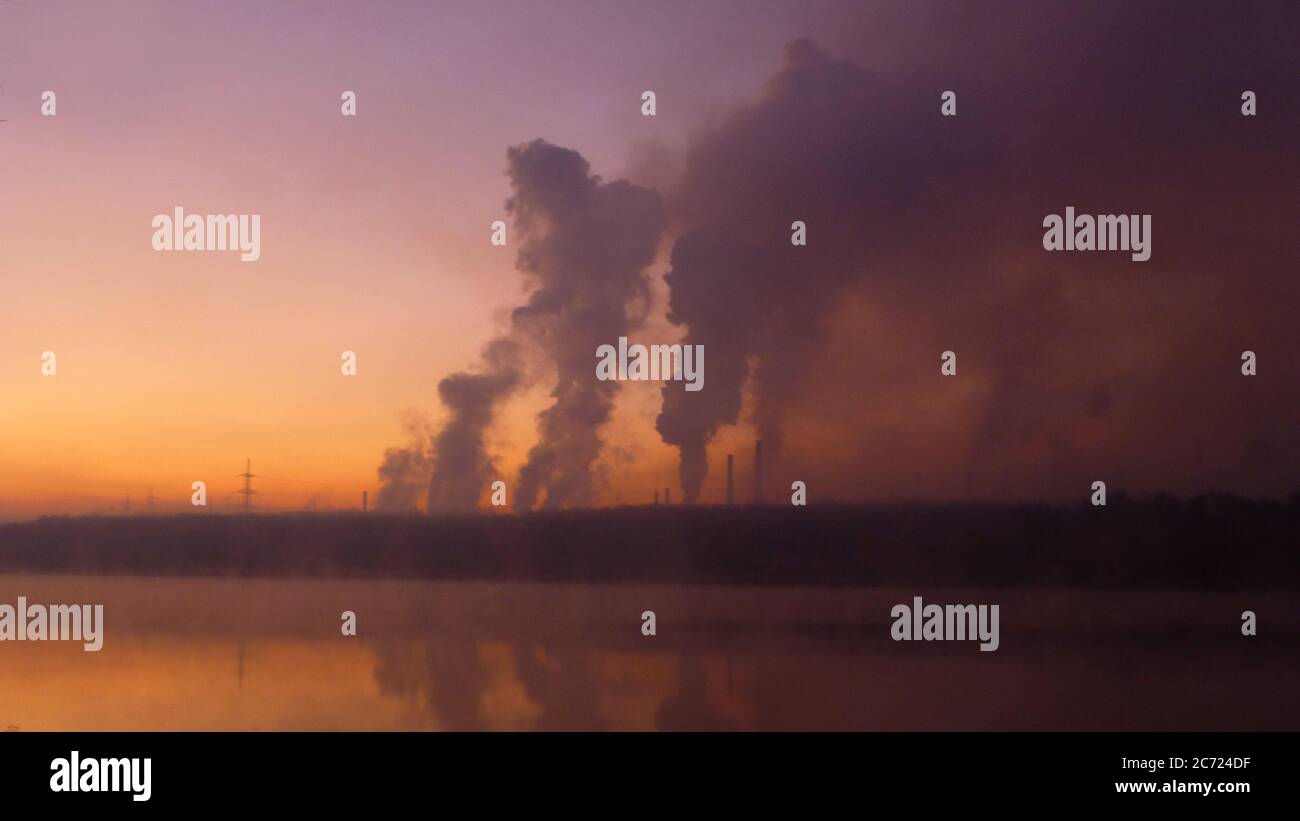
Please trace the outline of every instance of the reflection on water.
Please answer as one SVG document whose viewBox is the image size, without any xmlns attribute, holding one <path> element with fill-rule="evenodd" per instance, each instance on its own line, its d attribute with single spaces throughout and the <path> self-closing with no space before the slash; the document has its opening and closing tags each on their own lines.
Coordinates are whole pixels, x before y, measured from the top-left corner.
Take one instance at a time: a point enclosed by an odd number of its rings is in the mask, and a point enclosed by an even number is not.
<svg viewBox="0 0 1300 821">
<path fill-rule="evenodd" d="M 104 603 L 105 649 L 87 654 L 74 642 L 0 642 L 0 726 L 39 729 L 403 730 L 770 729 L 1300 729 L 1299 610 L 1289 594 L 669 587 L 653 586 L 0 576 L 0 602 Z M 980 653 L 974 643 L 891 642 L 889 608 L 918 594 L 933 602 L 984 602 L 1001 604 L 1002 644 L 997 653 Z M 1260 636 L 1241 637 L 1237 625 L 1244 608 L 1260 613 Z M 359 636 L 343 637 L 338 627 L 344 609 L 357 612 Z M 640 613 L 649 608 L 658 614 L 658 636 L 641 636 Z"/>
</svg>

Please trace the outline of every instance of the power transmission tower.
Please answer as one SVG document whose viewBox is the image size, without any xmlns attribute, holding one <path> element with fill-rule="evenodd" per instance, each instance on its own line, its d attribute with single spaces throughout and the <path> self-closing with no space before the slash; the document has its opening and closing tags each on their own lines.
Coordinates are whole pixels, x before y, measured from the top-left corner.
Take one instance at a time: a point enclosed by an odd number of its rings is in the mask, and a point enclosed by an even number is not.
<svg viewBox="0 0 1300 821">
<path fill-rule="evenodd" d="M 260 478 L 256 475 L 251 473 L 251 458 L 246 461 L 246 468 L 245 472 L 235 477 L 244 479 L 244 487 L 237 492 L 243 496 L 242 506 L 247 512 L 251 507 L 251 496 L 258 492 L 252 489 L 251 482 L 252 478 Z"/>
</svg>

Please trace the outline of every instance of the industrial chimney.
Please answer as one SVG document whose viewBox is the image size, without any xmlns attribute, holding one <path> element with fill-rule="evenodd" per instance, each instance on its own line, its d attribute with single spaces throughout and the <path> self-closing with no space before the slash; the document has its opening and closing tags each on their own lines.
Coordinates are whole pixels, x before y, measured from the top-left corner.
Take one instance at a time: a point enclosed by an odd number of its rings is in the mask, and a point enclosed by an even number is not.
<svg viewBox="0 0 1300 821">
<path fill-rule="evenodd" d="M 762 439 L 757 439 L 755 447 L 754 488 L 754 504 L 762 504 L 763 500 L 763 486 Z"/>
<path fill-rule="evenodd" d="M 726 502 L 728 506 L 734 504 L 734 475 L 733 454 L 727 454 L 726 481 Z"/>
</svg>

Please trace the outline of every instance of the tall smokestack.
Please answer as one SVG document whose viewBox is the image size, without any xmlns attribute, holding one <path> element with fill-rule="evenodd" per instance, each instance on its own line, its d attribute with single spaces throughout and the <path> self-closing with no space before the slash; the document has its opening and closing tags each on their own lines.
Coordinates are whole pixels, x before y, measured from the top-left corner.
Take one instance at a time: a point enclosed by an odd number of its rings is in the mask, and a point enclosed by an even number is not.
<svg viewBox="0 0 1300 821">
<path fill-rule="evenodd" d="M 763 443 L 762 439 L 757 439 L 755 446 L 754 487 L 754 504 L 761 504 L 763 500 L 763 470 L 762 457 Z"/>
<path fill-rule="evenodd" d="M 659 504 L 659 491 L 655 489 L 654 494 L 654 503 L 657 507 Z"/>
<path fill-rule="evenodd" d="M 368 491 L 363 491 L 363 503 L 362 507 L 363 513 L 368 512 Z"/>
<path fill-rule="evenodd" d="M 734 504 L 734 476 L 733 455 L 728 453 L 727 457 L 726 480 L 726 502 L 728 506 Z"/>
<path fill-rule="evenodd" d="M 665 487 L 664 492 L 664 501 L 665 505 L 671 505 L 670 496 L 670 491 L 669 487 Z"/>
</svg>

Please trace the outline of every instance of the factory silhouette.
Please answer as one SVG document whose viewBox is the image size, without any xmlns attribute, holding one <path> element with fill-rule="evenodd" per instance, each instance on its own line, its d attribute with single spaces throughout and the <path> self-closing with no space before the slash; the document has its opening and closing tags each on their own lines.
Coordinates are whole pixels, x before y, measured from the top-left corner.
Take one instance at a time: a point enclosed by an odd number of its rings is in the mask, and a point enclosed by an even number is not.
<svg viewBox="0 0 1300 821">
<path fill-rule="evenodd" d="M 244 470 L 233 477 L 242 481 L 238 488 L 225 494 L 223 504 L 213 506 L 211 512 L 217 512 L 249 514 L 263 511 L 254 498 L 264 493 L 254 486 L 254 479 L 301 484 L 325 484 L 301 479 L 286 479 L 253 473 L 251 457 L 246 459 Z M 151 485 L 143 509 L 133 504 L 131 494 L 126 494 L 121 501 L 110 504 L 106 512 L 112 515 L 151 515 L 162 512 L 180 512 L 196 506 L 176 503 L 166 507 L 161 507 Z M 757 439 L 754 446 L 752 490 L 747 502 L 757 505 L 767 503 L 764 484 L 763 440 Z M 736 505 L 734 453 L 726 455 L 725 504 Z M 652 500 L 653 505 L 672 505 L 671 486 L 665 486 L 662 491 L 654 490 Z M 359 512 L 370 513 L 370 491 L 364 488 L 360 493 Z M 267 505 L 266 510 L 283 512 L 288 507 L 284 504 Z M 197 509 L 205 510 L 206 505 Z"/>
<path fill-rule="evenodd" d="M 763 443 L 761 438 L 755 441 L 753 469 L 753 490 L 751 500 L 753 504 L 765 504 L 763 474 Z M 734 454 L 729 453 L 726 457 L 726 487 L 725 498 L 727 506 L 736 504 L 735 493 Z M 666 486 L 663 491 L 663 505 L 671 504 L 671 488 Z M 654 502 L 657 506 L 661 501 L 657 490 L 654 496 Z"/>
</svg>

